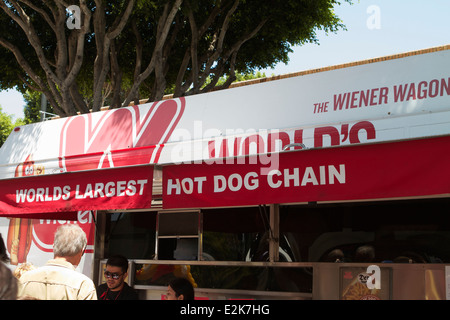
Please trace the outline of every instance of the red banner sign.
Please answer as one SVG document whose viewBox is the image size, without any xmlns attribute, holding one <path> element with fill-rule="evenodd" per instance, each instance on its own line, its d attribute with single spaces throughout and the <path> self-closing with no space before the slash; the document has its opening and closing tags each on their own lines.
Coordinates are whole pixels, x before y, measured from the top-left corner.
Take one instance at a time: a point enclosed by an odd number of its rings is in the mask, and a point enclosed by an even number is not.
<svg viewBox="0 0 450 320">
<path fill-rule="evenodd" d="M 153 167 L 149 166 L 130 167 L 49 175 L 35 176 L 5 180 L 0 180 L 0 215 L 7 215 L 55 212 L 69 212 L 89 210 L 126 209 L 148 208 L 151 206 L 152 192 Z"/>
<path fill-rule="evenodd" d="M 163 208 L 225 207 L 279 203 L 297 203 L 315 201 L 336 201 L 382 199 L 450 194 L 450 136 L 442 137 L 389 143 L 371 144 L 287 152 L 272 155 L 271 159 L 259 159 L 252 165 L 253 158 L 241 158 L 227 159 L 222 163 L 185 164 L 163 167 Z"/>
</svg>

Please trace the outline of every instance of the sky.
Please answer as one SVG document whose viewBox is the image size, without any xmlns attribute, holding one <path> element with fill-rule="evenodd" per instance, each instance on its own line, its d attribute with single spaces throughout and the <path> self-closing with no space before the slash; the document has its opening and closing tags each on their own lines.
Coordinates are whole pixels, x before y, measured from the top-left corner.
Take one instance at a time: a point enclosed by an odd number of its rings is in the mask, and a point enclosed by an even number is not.
<svg viewBox="0 0 450 320">
<path fill-rule="evenodd" d="M 354 0 L 352 5 L 345 2 L 335 8 L 335 12 L 345 25 L 347 30 L 328 34 L 318 32 L 319 45 L 315 44 L 307 44 L 302 46 L 294 47 L 288 64 L 280 63 L 273 69 L 264 69 L 266 76 L 277 75 L 324 67 L 340 64 L 428 48 L 450 44 L 450 0 Z M 25 103 L 21 94 L 14 90 L 0 91 L 0 104 L 2 111 L 11 115 L 15 119 L 23 117 L 23 108 Z"/>
</svg>

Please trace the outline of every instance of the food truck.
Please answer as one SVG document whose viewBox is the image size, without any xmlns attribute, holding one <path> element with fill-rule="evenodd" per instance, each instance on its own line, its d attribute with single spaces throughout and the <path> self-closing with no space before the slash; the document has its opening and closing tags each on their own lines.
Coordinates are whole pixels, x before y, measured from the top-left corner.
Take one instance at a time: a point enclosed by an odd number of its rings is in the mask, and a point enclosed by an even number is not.
<svg viewBox="0 0 450 320">
<path fill-rule="evenodd" d="M 78 268 L 101 284 L 105 261 L 110 255 L 121 254 L 130 260 L 128 282 L 138 291 L 142 299 L 163 299 L 170 279 L 177 276 L 187 277 L 195 287 L 197 299 L 447 299 L 450 262 L 450 45 L 235 84 L 229 89 L 182 97 L 41 122 L 15 128 L 0 150 L 0 230 L 11 257 L 11 268 L 27 261 L 40 266 L 51 257 L 53 231 L 63 223 L 79 223 L 89 237 L 87 252 Z M 369 258 L 357 255 L 361 248 L 370 249 Z"/>
</svg>

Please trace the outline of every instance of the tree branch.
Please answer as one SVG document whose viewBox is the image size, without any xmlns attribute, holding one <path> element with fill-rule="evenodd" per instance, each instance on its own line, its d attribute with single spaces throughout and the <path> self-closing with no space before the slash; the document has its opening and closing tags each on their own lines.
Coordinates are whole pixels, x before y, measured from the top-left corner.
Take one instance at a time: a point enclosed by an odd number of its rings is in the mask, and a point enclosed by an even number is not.
<svg viewBox="0 0 450 320">
<path fill-rule="evenodd" d="M 25 3 L 28 7 L 32 8 L 32 9 L 40 14 L 56 34 L 56 23 L 53 23 L 53 22 L 46 12 L 37 6 L 32 3 L 31 1 L 25 0 L 21 0 L 21 2 Z"/>
<path fill-rule="evenodd" d="M 97 56 L 95 60 L 94 67 L 93 105 L 91 110 L 98 111 L 102 106 L 102 90 L 106 80 L 106 77 L 111 68 L 109 59 L 110 53 L 111 41 L 115 39 L 122 31 L 128 21 L 134 7 L 135 0 L 129 0 L 126 9 L 121 17 L 117 17 L 110 30 L 105 34 L 106 25 L 105 16 L 105 11 L 102 0 L 96 0 L 96 10 L 94 14 L 94 31 L 96 35 Z"/>
<path fill-rule="evenodd" d="M 119 108 L 121 105 L 121 99 L 120 95 L 121 91 L 122 71 L 121 71 L 117 57 L 117 52 L 120 50 L 116 48 L 116 42 L 114 39 L 111 43 L 111 55 L 110 59 L 111 63 L 111 87 L 113 98 L 112 96 L 112 101 L 110 105 L 111 108 Z"/>
<path fill-rule="evenodd" d="M 30 43 L 34 49 L 41 66 L 48 77 L 52 79 L 55 83 L 59 83 L 57 76 L 53 72 L 48 64 L 40 42 L 38 37 L 31 23 L 31 20 L 22 8 L 17 1 L 10 0 L 9 2 L 13 5 L 15 10 L 17 11 L 18 15 L 14 14 L 10 9 L 4 2 L 0 2 L 0 6 L 3 10 L 6 13 L 21 27 Z"/>
<path fill-rule="evenodd" d="M 183 0 L 175 0 L 175 1 L 169 13 L 167 14 L 163 14 L 159 20 L 158 24 L 158 28 L 156 44 L 153 53 L 152 57 L 146 69 L 135 78 L 132 86 L 122 106 L 127 106 L 132 100 L 137 93 L 139 88 L 142 83 L 154 70 L 157 57 L 163 49 L 164 44 L 166 40 L 171 26 L 175 16 L 180 7 Z M 164 11 L 167 12 L 168 2 Z"/>
<path fill-rule="evenodd" d="M 224 53 L 222 54 L 222 58 L 216 67 L 217 70 L 213 79 L 210 83 L 201 90 L 201 92 L 207 92 L 213 89 L 222 75 L 223 75 L 225 64 L 231 56 L 229 72 L 229 76 L 225 83 L 218 88 L 220 89 L 227 88 L 236 79 L 235 70 L 235 65 L 237 57 L 238 52 L 243 44 L 254 37 L 260 30 L 264 26 L 268 19 L 264 19 L 250 32 L 247 34 L 245 34 L 237 41 Z M 210 74 L 210 70 L 206 69 L 204 73 L 203 84 L 206 80 L 206 76 Z M 189 95 L 197 93 L 193 90 L 189 90 Z"/>
</svg>

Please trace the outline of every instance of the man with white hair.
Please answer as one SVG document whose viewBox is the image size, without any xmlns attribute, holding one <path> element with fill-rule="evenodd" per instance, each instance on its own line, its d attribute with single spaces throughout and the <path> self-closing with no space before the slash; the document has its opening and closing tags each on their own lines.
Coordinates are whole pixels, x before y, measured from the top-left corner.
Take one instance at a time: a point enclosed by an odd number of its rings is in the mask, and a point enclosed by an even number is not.
<svg viewBox="0 0 450 320">
<path fill-rule="evenodd" d="M 35 270 L 26 272 L 20 279 L 19 297 L 31 297 L 42 300 L 97 300 L 96 289 L 94 284 L 91 279 L 75 270 L 81 259 L 87 244 L 86 233 L 76 224 L 66 224 L 59 227 L 55 233 L 53 249 L 54 255 L 54 259 L 48 261 L 46 265 Z"/>
</svg>

